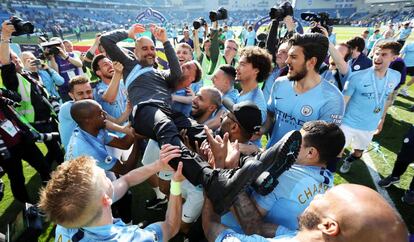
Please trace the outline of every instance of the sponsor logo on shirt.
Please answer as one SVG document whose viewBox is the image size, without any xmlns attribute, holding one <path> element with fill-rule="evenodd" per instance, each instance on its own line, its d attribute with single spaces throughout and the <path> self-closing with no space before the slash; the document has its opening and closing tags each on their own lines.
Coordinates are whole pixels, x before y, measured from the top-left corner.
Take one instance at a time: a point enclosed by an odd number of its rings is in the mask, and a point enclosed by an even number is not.
<svg viewBox="0 0 414 242">
<path fill-rule="evenodd" d="M 288 123 L 292 125 L 303 126 L 303 125 L 306 121 L 299 119 L 298 118 L 293 116 L 290 114 L 284 112 L 277 109 L 276 110 L 275 115 L 279 118 L 277 119 L 281 119 L 282 122 Z"/>
</svg>

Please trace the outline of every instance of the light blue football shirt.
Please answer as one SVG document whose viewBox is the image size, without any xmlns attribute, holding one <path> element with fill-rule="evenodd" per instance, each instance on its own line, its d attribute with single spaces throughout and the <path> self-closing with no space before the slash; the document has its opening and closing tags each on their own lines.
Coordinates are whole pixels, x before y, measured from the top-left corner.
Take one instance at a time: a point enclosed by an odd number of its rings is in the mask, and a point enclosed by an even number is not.
<svg viewBox="0 0 414 242">
<path fill-rule="evenodd" d="M 109 155 L 105 147 L 109 143 L 113 140 L 113 136 L 110 135 L 110 133 L 103 129 L 101 129 L 96 137 L 90 134 L 78 127 L 73 132 L 67 147 L 67 151 L 65 156 L 65 160 L 70 160 L 80 156 L 90 156 L 94 158 L 97 162 L 97 166 L 98 166 L 105 170 L 110 170 L 117 163 L 117 158 L 113 157 Z"/>
<path fill-rule="evenodd" d="M 273 113 L 275 117 L 275 121 L 270 139 L 266 148 L 270 147 L 276 143 L 288 132 L 292 130 L 300 130 L 304 123 L 309 121 L 320 120 L 340 124 L 344 113 L 344 102 L 343 97 L 339 90 L 334 86 L 326 81 L 322 81 L 316 86 L 304 93 L 298 94 L 294 91 L 294 82 L 290 81 L 287 77 L 281 77 L 277 79 L 272 88 L 271 96 L 268 101 L 268 112 Z"/>
<path fill-rule="evenodd" d="M 67 146 L 68 144 L 73 131 L 77 126 L 76 122 L 73 119 L 70 113 L 70 110 L 74 102 L 75 101 L 68 101 L 61 105 L 60 110 L 58 116 L 59 123 L 58 127 L 62 144 L 65 150 L 66 152 L 67 150 Z"/>
<path fill-rule="evenodd" d="M 324 194 L 329 188 L 333 187 L 333 175 L 329 170 L 319 167 L 294 164 L 291 168 L 283 173 L 278 179 L 279 183 L 273 191 L 266 196 L 262 196 L 253 191 L 251 196 L 261 208 L 268 211 L 267 215 L 264 217 L 264 221 L 271 223 L 280 225 L 290 230 L 298 230 L 298 217 L 309 205 L 316 194 Z M 235 231 L 241 233 L 243 232 L 240 226 L 232 214 L 229 212 L 221 217 L 221 222 Z"/>
<path fill-rule="evenodd" d="M 405 44 L 400 53 L 403 54 L 404 54 L 404 56 L 403 58 L 405 63 L 407 67 L 413 67 L 414 65 L 414 42 L 408 44 Z"/>
<path fill-rule="evenodd" d="M 131 225 L 129 226 L 123 223 L 121 219 L 115 219 L 113 224 L 95 227 L 87 227 L 83 228 L 84 232 L 84 237 L 79 242 L 105 241 L 137 241 L 148 242 L 163 241 L 162 229 L 159 223 L 154 223 L 150 225 L 143 229 L 140 228 L 136 225 Z"/>
<path fill-rule="evenodd" d="M 375 79 L 376 83 L 379 105 L 381 111 L 375 114 L 374 111 L 377 107 L 373 82 L 374 74 L 374 69 L 372 66 L 371 68 L 360 71 L 351 74 L 346 83 L 344 88 L 343 95 L 351 97 L 350 98 L 347 105 L 342 123 L 352 128 L 367 131 L 372 131 L 376 130 L 383 113 L 384 106 L 387 98 L 393 91 L 400 81 L 401 75 L 398 71 L 388 69 L 385 77 L 381 79 Z M 381 94 L 384 93 L 384 94 L 381 100 Z"/>
</svg>

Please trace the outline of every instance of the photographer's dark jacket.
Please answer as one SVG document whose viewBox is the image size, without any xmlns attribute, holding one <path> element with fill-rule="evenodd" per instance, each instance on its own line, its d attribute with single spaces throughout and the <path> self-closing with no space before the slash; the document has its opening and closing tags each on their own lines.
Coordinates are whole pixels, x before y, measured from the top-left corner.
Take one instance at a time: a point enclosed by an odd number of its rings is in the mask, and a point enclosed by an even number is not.
<svg viewBox="0 0 414 242">
<path fill-rule="evenodd" d="M 20 102 L 21 100 L 20 95 L 10 92 L 7 93 L 3 90 L 0 96 L 0 137 L 4 142 L 7 148 L 10 148 L 20 143 L 24 140 L 32 140 L 33 136 L 29 129 L 21 122 L 12 110 L 12 107 L 10 107 L 5 98 L 9 98 L 16 102 Z M 5 130 L 7 126 L 5 125 L 6 121 L 10 125 L 12 125 L 17 132 L 14 136 L 10 135 L 10 133 Z"/>
<path fill-rule="evenodd" d="M 21 107 L 15 109 L 22 114 L 27 121 L 31 123 L 50 120 L 51 116 L 51 111 L 50 107 L 46 104 L 44 100 L 48 95 L 43 87 L 42 87 L 26 73 L 18 74 L 15 67 L 14 63 L 9 63 L 11 64 L 1 66 L 1 77 L 2 77 L 4 86 L 8 89 L 15 92 L 19 93 L 22 99 L 20 103 Z"/>
</svg>

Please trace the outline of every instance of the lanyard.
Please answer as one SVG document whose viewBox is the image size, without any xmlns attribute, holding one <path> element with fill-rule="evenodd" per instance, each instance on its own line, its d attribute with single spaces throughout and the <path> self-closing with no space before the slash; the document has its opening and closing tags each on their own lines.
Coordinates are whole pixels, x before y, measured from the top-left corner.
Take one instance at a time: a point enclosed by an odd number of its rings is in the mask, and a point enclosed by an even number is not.
<svg viewBox="0 0 414 242">
<path fill-rule="evenodd" d="M 388 84 L 389 79 L 388 70 L 385 76 L 385 80 L 384 85 L 382 91 L 381 95 L 380 93 L 379 95 L 376 82 L 377 80 L 375 75 L 375 71 L 373 71 L 372 74 L 372 82 L 374 90 L 375 101 L 376 105 L 376 109 L 380 109 L 381 108 L 380 105 L 381 104 L 386 92 L 386 88 Z"/>
<path fill-rule="evenodd" d="M 141 75 L 145 73 L 153 70 L 153 66 L 149 67 L 142 68 L 142 66 L 138 64 L 137 64 L 129 74 L 126 79 L 125 81 L 125 85 L 127 89 L 131 83 L 137 78 Z"/>
</svg>

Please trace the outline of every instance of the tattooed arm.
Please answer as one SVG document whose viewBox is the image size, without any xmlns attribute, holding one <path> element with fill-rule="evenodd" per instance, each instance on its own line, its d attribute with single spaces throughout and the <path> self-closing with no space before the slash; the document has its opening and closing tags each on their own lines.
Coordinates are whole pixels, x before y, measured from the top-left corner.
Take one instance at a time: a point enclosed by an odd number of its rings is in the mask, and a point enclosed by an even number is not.
<svg viewBox="0 0 414 242">
<path fill-rule="evenodd" d="M 248 193 L 243 192 L 237 196 L 237 198 L 233 205 L 232 210 L 233 213 L 237 218 L 243 230 L 247 235 L 256 234 L 260 235 L 267 238 L 274 238 L 276 230 L 278 226 L 274 224 L 266 223 L 262 220 L 262 215 L 264 215 L 263 211 L 260 211 L 251 199 L 247 194 Z"/>
<path fill-rule="evenodd" d="M 214 241 L 218 237 L 220 233 L 224 231 L 224 230 L 228 228 L 226 227 L 220 223 L 220 216 L 218 215 L 214 212 L 212 204 L 210 200 L 205 196 L 205 199 L 202 214 L 202 224 L 205 235 L 208 241 Z"/>
</svg>

